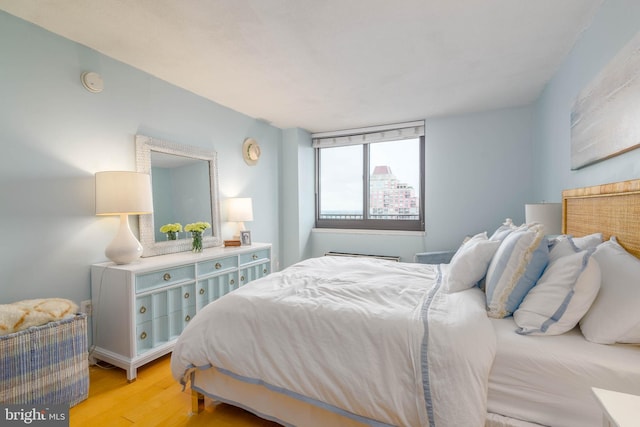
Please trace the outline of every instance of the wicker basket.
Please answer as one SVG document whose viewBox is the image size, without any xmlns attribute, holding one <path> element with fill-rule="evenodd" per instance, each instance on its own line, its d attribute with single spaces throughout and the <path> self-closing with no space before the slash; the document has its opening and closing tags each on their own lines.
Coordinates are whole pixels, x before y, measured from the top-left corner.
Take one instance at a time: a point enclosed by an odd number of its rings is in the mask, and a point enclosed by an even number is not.
<svg viewBox="0 0 640 427">
<path fill-rule="evenodd" d="M 89 383 L 87 329 L 87 318 L 85 314 L 78 314 L 73 317 L 14 333 L 0 337 L 0 402 L 7 404 L 66 404 L 73 406 L 87 398 Z"/>
</svg>

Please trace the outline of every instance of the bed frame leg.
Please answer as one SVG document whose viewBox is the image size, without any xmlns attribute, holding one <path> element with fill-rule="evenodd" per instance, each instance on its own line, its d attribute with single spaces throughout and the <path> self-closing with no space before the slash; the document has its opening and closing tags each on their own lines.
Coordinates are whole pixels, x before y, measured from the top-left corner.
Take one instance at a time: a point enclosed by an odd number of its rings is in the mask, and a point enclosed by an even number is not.
<svg viewBox="0 0 640 427">
<path fill-rule="evenodd" d="M 204 395 L 194 390 L 191 391 L 192 410 L 191 414 L 198 414 L 204 410 Z"/>
</svg>

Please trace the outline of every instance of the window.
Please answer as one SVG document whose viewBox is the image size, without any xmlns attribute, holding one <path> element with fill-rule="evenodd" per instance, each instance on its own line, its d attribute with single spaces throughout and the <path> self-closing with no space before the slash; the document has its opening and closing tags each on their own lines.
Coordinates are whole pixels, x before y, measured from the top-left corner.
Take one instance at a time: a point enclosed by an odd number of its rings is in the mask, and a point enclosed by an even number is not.
<svg viewBox="0 0 640 427">
<path fill-rule="evenodd" d="M 330 132 L 312 135 L 316 154 L 316 228 L 345 228 L 424 231 L 424 122 L 412 122 L 395 125 L 338 132 Z"/>
</svg>

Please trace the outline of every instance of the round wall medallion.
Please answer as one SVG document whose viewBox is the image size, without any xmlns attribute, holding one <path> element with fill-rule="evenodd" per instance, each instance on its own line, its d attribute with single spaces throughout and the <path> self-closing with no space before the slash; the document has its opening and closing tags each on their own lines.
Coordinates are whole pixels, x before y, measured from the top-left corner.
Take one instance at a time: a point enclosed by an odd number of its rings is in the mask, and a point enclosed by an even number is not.
<svg viewBox="0 0 640 427">
<path fill-rule="evenodd" d="M 244 161 L 251 166 L 255 165 L 258 161 L 261 154 L 260 147 L 255 139 L 251 138 L 247 138 L 244 142 L 242 148 Z"/>
<path fill-rule="evenodd" d="M 93 93 L 100 93 L 104 88 L 104 83 L 102 77 L 98 73 L 92 72 L 84 72 L 81 76 L 81 80 L 84 87 L 89 91 Z"/>
</svg>

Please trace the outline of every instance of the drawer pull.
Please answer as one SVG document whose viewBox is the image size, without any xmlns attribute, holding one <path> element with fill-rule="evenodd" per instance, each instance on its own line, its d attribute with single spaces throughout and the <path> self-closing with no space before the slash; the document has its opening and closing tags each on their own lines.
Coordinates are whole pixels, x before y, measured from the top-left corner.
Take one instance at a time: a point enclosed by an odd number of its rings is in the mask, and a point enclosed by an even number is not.
<svg viewBox="0 0 640 427">
<path fill-rule="evenodd" d="M 188 322 L 191 320 L 190 314 L 189 316 L 188 314 L 185 318 L 185 321 Z"/>
<path fill-rule="evenodd" d="M 165 273 L 163 276 L 163 280 L 165 281 L 169 281 L 171 278 L 171 277 L 170 273 Z"/>
<path fill-rule="evenodd" d="M 233 279 L 231 279 L 230 282 L 231 285 L 235 284 L 235 280 Z"/>
<path fill-rule="evenodd" d="M 218 261 L 215 265 L 215 268 L 218 269 L 222 268 L 222 266 Z"/>
<path fill-rule="evenodd" d="M 258 255 L 257 254 L 253 254 L 252 256 L 253 260 L 257 260 L 258 259 Z"/>
<path fill-rule="evenodd" d="M 202 295 L 205 293 L 205 290 L 201 288 L 199 291 L 199 294 Z"/>
<path fill-rule="evenodd" d="M 245 279 L 244 275 L 243 277 L 242 275 L 240 278 L 241 281 L 244 281 Z"/>
<path fill-rule="evenodd" d="M 147 310 L 145 306 L 142 306 L 139 311 L 142 314 L 144 314 Z"/>
<path fill-rule="evenodd" d="M 187 299 L 190 297 L 189 291 L 188 293 L 187 291 L 184 295 L 184 298 Z"/>
<path fill-rule="evenodd" d="M 147 338 L 147 333 L 143 331 L 140 336 L 141 339 L 143 340 Z"/>
<path fill-rule="evenodd" d="M 263 273 L 266 274 L 267 274 L 267 269 L 265 269 L 267 268 L 263 269 Z"/>
</svg>

